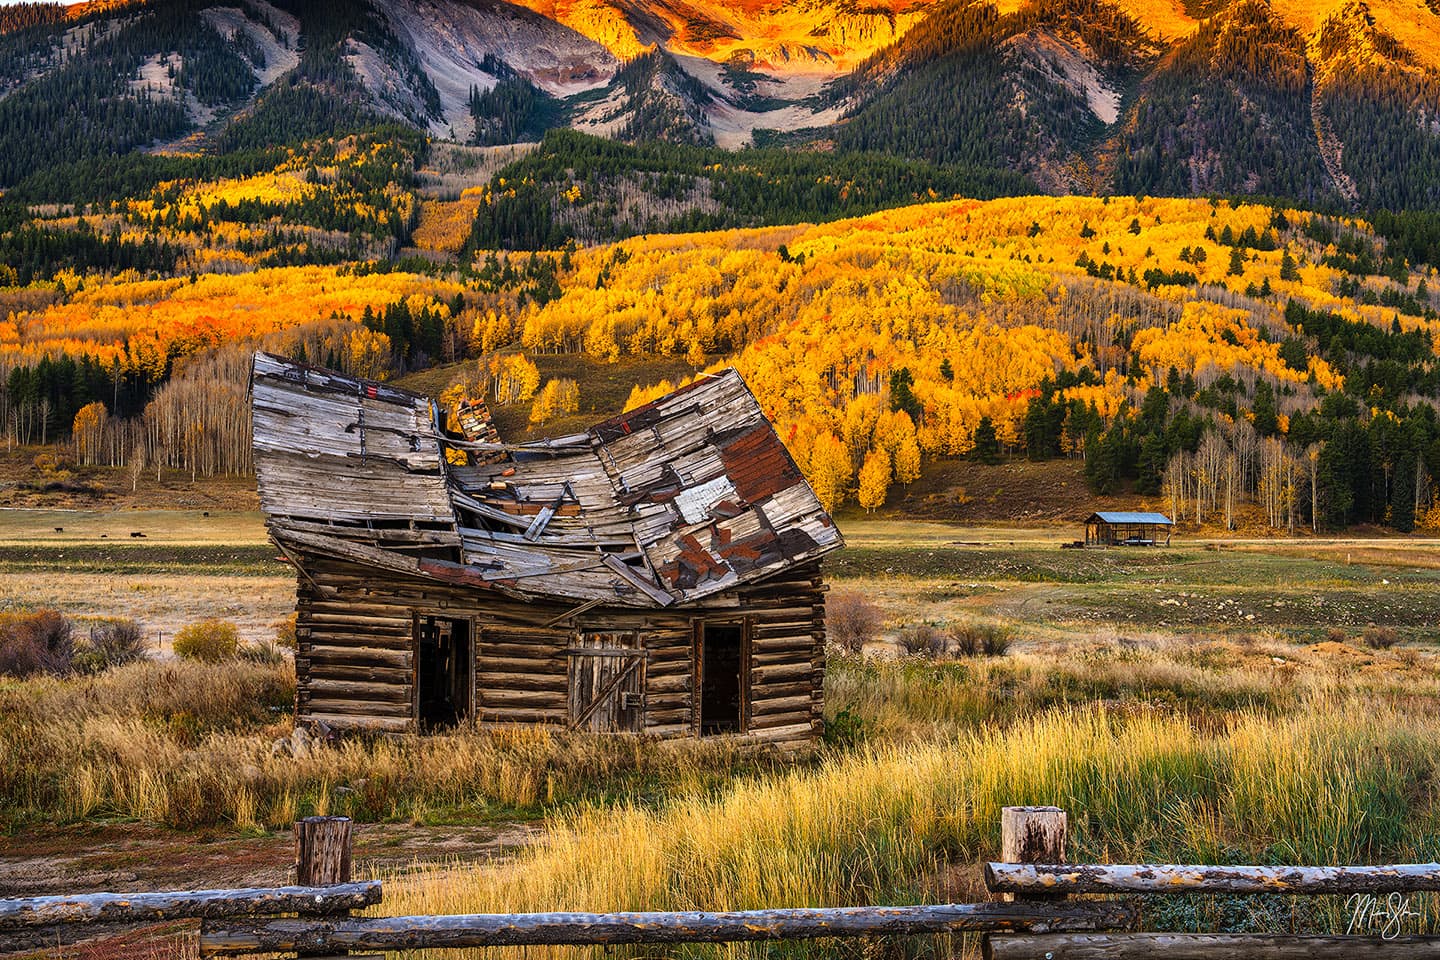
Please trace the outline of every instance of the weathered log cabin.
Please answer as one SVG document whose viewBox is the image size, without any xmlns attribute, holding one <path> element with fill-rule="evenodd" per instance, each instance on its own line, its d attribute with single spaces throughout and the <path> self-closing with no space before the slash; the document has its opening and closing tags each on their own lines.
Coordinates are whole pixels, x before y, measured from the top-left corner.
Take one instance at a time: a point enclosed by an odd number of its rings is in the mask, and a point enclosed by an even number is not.
<svg viewBox="0 0 1440 960">
<path fill-rule="evenodd" d="M 738 373 L 727 369 L 576 435 L 515 445 L 476 439 L 473 426 L 450 436 L 428 397 L 263 354 L 255 357 L 252 387 L 255 456 L 261 500 L 272 539 L 297 568 L 297 720 L 321 720 L 337 729 L 417 733 L 472 722 L 484 725 L 542 724 L 579 730 L 677 736 L 728 734 L 797 745 L 819 736 L 822 723 L 825 628 L 821 558 L 843 541 Z"/>
</svg>

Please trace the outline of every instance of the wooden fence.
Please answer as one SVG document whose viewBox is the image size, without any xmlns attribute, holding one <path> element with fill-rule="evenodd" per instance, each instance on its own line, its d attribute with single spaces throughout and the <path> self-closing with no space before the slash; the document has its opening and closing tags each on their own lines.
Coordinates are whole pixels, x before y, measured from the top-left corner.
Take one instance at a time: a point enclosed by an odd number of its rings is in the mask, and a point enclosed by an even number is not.
<svg viewBox="0 0 1440 960">
<path fill-rule="evenodd" d="M 1440 891 L 1440 864 L 1308 867 L 1178 865 L 1074 865 L 1066 863 L 1067 814 L 1054 807 L 1013 807 L 1003 810 L 1001 861 L 984 865 L 986 886 L 1003 899 L 984 903 L 709 912 L 507 914 L 362 918 L 350 913 L 382 902 L 380 882 L 351 882 L 351 822 L 344 817 L 310 818 L 295 825 L 297 885 L 280 888 L 125 894 L 112 893 L 0 900 L 0 951 L 51 946 L 77 940 L 85 926 L 200 919 L 199 952 L 206 957 L 278 953 L 336 957 L 361 951 L 543 945 L 669 944 L 969 933 L 982 934 L 986 960 L 1085 960 L 1254 958 L 1341 960 L 1440 958 L 1440 936 L 1364 936 L 1311 936 L 1135 932 L 1138 896 L 1300 894 L 1385 895 Z"/>
</svg>

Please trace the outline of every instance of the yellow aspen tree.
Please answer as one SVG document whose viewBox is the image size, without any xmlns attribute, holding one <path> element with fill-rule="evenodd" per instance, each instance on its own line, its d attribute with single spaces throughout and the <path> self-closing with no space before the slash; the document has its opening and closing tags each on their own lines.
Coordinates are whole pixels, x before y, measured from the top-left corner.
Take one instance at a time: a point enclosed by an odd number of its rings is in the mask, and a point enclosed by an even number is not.
<svg viewBox="0 0 1440 960">
<path fill-rule="evenodd" d="M 921 453 L 916 433 L 912 423 L 907 430 L 903 430 L 894 450 L 892 467 L 895 481 L 908 486 L 921 477 Z M 905 415 L 905 423 L 910 424 L 908 415 Z"/>
<path fill-rule="evenodd" d="M 388 376 L 391 360 L 391 340 L 386 334 L 373 332 L 364 327 L 356 327 L 347 337 L 343 365 L 347 373 L 361 378 L 379 380 Z"/>
<path fill-rule="evenodd" d="M 578 409 L 578 384 L 571 378 L 557 378 L 547 381 L 533 403 L 529 420 L 533 424 L 543 424 L 563 414 L 575 413 Z"/>
<path fill-rule="evenodd" d="M 852 467 L 849 454 L 844 445 L 832 432 L 825 432 L 818 437 L 811 452 L 809 478 L 818 499 L 826 511 L 833 511 L 843 504 L 846 498 L 852 474 Z"/>
<path fill-rule="evenodd" d="M 876 447 L 869 452 L 859 473 L 858 503 L 869 512 L 884 505 L 891 478 L 891 467 L 890 456 L 883 447 Z"/>
<path fill-rule="evenodd" d="M 94 465 L 98 464 L 106 426 L 108 419 L 108 413 L 103 403 L 97 402 L 88 403 L 76 413 L 72 427 L 72 433 L 77 461 L 82 465 Z"/>
<path fill-rule="evenodd" d="M 707 358 L 700 340 L 698 336 L 692 340 L 686 354 L 686 362 L 696 369 L 703 368 L 706 364 Z"/>
</svg>

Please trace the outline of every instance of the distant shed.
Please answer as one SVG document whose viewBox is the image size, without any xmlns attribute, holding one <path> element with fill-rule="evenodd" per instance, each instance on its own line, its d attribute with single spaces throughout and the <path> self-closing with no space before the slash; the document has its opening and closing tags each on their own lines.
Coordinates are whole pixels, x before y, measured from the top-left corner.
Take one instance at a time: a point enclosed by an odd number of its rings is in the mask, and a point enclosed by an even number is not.
<svg viewBox="0 0 1440 960">
<path fill-rule="evenodd" d="M 841 537 L 737 372 L 727 369 L 576 435 L 520 445 L 499 443 L 479 409 L 461 437 L 446 434 L 433 401 L 417 394 L 259 353 L 253 375 L 254 442 L 261 500 L 270 534 L 297 566 L 297 717 L 349 729 L 420 732 L 462 724 L 540 724 L 580 730 L 677 736 L 731 733 L 783 744 L 812 741 L 821 733 L 825 634 L 822 556 L 842 545 Z"/>
<path fill-rule="evenodd" d="M 1109 511 L 1093 513 L 1085 522 L 1085 546 L 1169 546 L 1174 522 L 1163 514 L 1154 512 L 1130 512 Z"/>
</svg>

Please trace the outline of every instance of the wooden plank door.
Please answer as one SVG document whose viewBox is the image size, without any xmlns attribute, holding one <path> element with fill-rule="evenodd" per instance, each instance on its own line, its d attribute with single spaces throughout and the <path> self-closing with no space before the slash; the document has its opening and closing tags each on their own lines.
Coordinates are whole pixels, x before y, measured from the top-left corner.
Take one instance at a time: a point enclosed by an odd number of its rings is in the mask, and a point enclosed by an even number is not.
<svg viewBox="0 0 1440 960">
<path fill-rule="evenodd" d="M 644 701 L 646 653 L 640 646 L 638 636 L 635 632 L 579 633 L 569 651 L 569 721 L 571 729 L 593 732 L 640 732 L 644 726 Z"/>
</svg>

